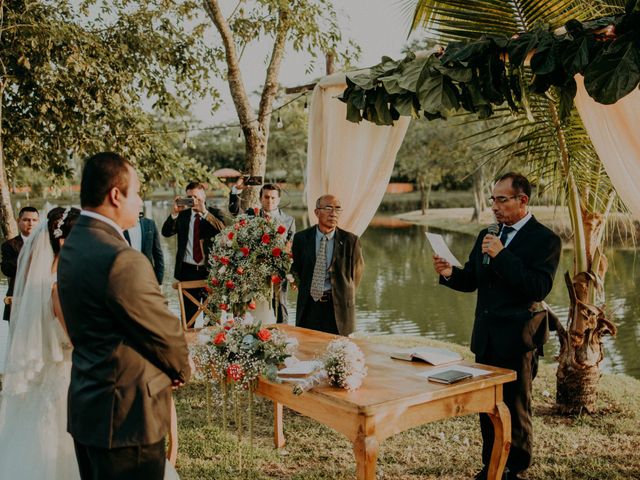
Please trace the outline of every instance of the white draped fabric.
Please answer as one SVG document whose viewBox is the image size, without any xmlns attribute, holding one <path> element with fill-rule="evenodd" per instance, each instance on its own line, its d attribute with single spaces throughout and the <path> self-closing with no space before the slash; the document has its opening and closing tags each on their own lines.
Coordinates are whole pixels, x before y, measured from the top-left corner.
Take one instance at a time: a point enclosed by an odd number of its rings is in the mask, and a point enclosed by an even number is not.
<svg viewBox="0 0 640 480">
<path fill-rule="evenodd" d="M 584 125 L 611 181 L 618 194 L 636 219 L 640 220 L 640 136 L 637 129 L 640 124 L 640 90 L 636 89 L 629 94 L 612 105 L 599 104 L 589 96 L 584 87 L 584 79 L 580 74 L 575 77 L 578 87 L 575 102 Z"/>
<path fill-rule="evenodd" d="M 310 108 L 306 180 L 306 196 L 310 221 L 313 225 L 317 220 L 314 211 L 316 199 L 324 194 L 334 194 L 341 202 L 343 210 L 339 223 L 340 227 L 358 235 L 362 234 L 373 217 L 383 197 L 391 175 L 396 156 L 411 119 L 403 116 L 392 126 L 379 126 L 363 120 L 360 124 L 346 121 L 346 105 L 335 97 L 342 93 L 346 87 L 344 72 L 324 77 L 315 87 Z"/>
</svg>

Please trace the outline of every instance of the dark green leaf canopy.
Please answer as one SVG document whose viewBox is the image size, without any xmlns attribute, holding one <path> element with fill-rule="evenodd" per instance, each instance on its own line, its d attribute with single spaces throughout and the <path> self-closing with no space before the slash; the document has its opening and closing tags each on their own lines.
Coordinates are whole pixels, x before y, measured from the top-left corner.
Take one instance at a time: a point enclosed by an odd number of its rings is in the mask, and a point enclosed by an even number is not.
<svg viewBox="0 0 640 480">
<path fill-rule="evenodd" d="M 392 125 L 395 114 L 418 116 L 420 111 L 427 118 L 444 118 L 459 110 L 477 113 L 482 119 L 490 116 L 493 110 L 506 102 L 512 111 L 521 110 L 521 68 L 528 58 L 533 76 L 529 89 L 532 93 L 545 94 L 552 86 L 558 90 L 562 120 L 566 120 L 570 114 L 576 92 L 575 73 L 584 75 L 586 88 L 590 96 L 599 103 L 608 104 L 614 103 L 637 87 L 640 82 L 640 14 L 635 2 L 630 2 L 625 14 L 584 22 L 573 19 L 568 20 L 562 33 L 553 32 L 550 26 L 545 25 L 512 37 L 489 35 L 467 42 L 451 42 L 444 52 L 436 51 L 427 56 L 410 53 L 402 60 L 396 61 L 384 56 L 381 63 L 367 70 L 347 75 L 348 86 L 340 98 L 348 104 L 348 120 L 358 122 L 362 119 L 381 125 Z"/>
</svg>

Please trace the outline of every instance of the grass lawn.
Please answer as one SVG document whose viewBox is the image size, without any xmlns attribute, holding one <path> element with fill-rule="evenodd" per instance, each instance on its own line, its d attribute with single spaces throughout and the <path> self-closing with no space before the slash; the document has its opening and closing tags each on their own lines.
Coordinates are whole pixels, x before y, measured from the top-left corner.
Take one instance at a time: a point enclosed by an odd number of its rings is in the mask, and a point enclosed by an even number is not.
<svg viewBox="0 0 640 480">
<path fill-rule="evenodd" d="M 228 432 L 221 428 L 221 398 L 214 392 L 212 423 L 207 425 L 205 388 L 203 382 L 194 382 L 175 393 L 179 423 L 179 441 L 178 470 L 182 479 L 304 479 L 355 479 L 355 463 L 350 444 L 344 437 L 312 420 L 285 409 L 285 434 L 287 441 L 285 449 L 279 452 L 272 447 L 272 403 L 259 397 L 254 400 L 254 448 L 250 451 L 247 431 L 241 445 L 243 469 L 239 468 L 238 444 L 233 422 Z M 554 413 L 555 379 L 555 364 L 542 363 L 539 375 L 534 384 L 534 464 L 527 473 L 527 478 L 534 480 L 586 479 L 593 480 L 640 479 L 640 381 L 624 375 L 603 375 L 600 382 L 599 414 L 567 418 Z M 391 480 L 470 479 L 480 467 L 480 437 L 477 415 L 445 420 L 409 430 L 386 440 L 381 444 L 378 461 L 378 478 Z M 445 346 L 471 359 L 471 353 L 463 347 L 419 337 L 391 336 L 369 337 L 370 341 L 404 346 L 421 345 Z M 246 403 L 242 405 L 244 428 L 247 420 Z"/>
</svg>

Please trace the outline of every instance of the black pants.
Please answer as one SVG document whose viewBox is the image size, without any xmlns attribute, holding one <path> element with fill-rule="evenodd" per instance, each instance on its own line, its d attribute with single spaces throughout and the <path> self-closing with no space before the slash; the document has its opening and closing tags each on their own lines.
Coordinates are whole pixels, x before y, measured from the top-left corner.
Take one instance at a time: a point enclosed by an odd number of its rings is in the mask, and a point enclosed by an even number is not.
<svg viewBox="0 0 640 480">
<path fill-rule="evenodd" d="M 511 472 L 518 473 L 528 468 L 531 464 L 533 447 L 532 412 L 532 382 L 537 374 L 538 364 L 538 355 L 536 351 L 531 351 L 515 357 L 504 358 L 488 353 L 481 357 L 476 357 L 476 362 L 504 368 L 515 370 L 517 374 L 517 380 L 503 385 L 503 399 L 510 412 L 512 429 L 511 428 L 512 442 L 508 457 L 506 466 Z M 480 414 L 480 422 L 483 441 L 482 458 L 484 465 L 488 466 L 490 462 L 491 452 L 493 446 L 494 434 L 493 424 L 487 414 Z"/>
<path fill-rule="evenodd" d="M 185 281 L 202 280 L 208 278 L 208 270 L 206 265 L 197 266 L 183 262 L 179 281 Z M 198 308 L 187 296 L 183 294 L 183 298 L 186 320 L 188 322 L 196 312 Z M 206 297 L 207 293 L 205 289 L 189 289 L 188 292 L 195 298 L 201 301 Z"/>
<path fill-rule="evenodd" d="M 81 480 L 163 480 L 166 461 L 164 439 L 156 444 L 108 449 L 88 446 L 74 442 Z"/>
<path fill-rule="evenodd" d="M 298 326 L 310 329 L 333 334 L 338 334 L 332 297 L 329 294 L 327 301 L 323 301 L 315 302 L 311 297 L 307 302 L 303 313 L 300 318 L 300 322 Z"/>
</svg>

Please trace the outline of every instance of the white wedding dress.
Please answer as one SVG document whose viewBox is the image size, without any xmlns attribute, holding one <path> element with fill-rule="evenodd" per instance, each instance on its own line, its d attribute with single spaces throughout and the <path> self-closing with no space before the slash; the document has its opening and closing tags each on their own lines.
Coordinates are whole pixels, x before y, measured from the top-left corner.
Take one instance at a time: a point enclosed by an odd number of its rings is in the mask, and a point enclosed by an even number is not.
<svg viewBox="0 0 640 480">
<path fill-rule="evenodd" d="M 72 349 L 65 331 L 54 315 L 51 293 L 57 277 L 50 271 L 54 258 L 45 221 L 31 234 L 24 245 L 19 258 L 9 328 L 9 338 L 6 354 L 5 370 L 0 395 L 0 479 L 31 480 L 80 480 L 72 437 L 67 431 L 67 393 L 70 380 Z M 179 479 L 176 470 L 167 462 L 165 480 Z"/>
</svg>

